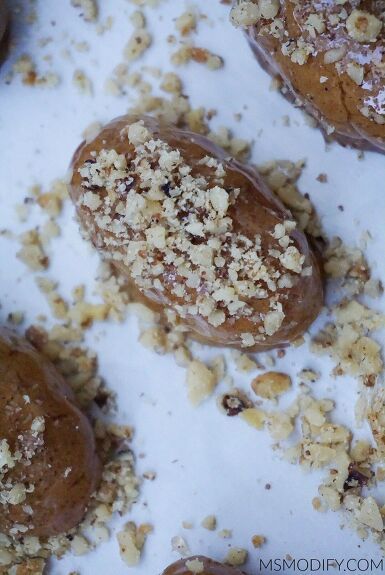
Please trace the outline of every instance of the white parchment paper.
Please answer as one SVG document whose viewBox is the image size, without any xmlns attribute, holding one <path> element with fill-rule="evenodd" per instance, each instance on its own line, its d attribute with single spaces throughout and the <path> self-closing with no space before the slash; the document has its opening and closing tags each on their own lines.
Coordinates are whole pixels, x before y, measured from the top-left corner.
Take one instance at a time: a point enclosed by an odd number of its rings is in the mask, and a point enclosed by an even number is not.
<svg viewBox="0 0 385 575">
<path fill-rule="evenodd" d="M 121 325 L 95 326 L 89 334 L 89 345 L 99 353 L 101 373 L 118 394 L 119 412 L 116 419 L 134 425 L 138 474 L 152 469 L 157 475 L 155 482 L 144 481 L 141 498 L 129 516 L 116 521 L 115 529 L 129 519 L 154 524 L 154 533 L 149 536 L 141 564 L 131 570 L 121 561 L 113 532 L 111 541 L 85 557 L 68 557 L 52 566 L 55 574 L 78 570 L 84 575 L 115 574 L 155 575 L 178 556 L 171 548 L 171 537 L 182 535 L 193 553 L 204 553 L 221 560 L 231 544 L 249 549 L 249 572 L 257 572 L 259 558 L 308 557 L 320 558 L 381 557 L 378 549 L 371 541 L 363 543 L 351 531 L 342 528 L 339 514 L 317 514 L 311 506 L 321 474 L 307 474 L 283 461 L 271 448 L 271 439 L 234 418 L 227 418 L 220 413 L 213 398 L 196 410 L 188 404 L 183 372 L 169 356 L 156 356 L 137 343 L 138 329 L 135 317 Z M 65 175 L 72 153 L 81 140 L 81 131 L 94 120 L 104 122 L 127 111 L 135 93 L 116 98 L 104 92 L 105 79 L 122 59 L 122 49 L 133 29 L 128 15 L 136 8 L 126 0 L 100 0 L 100 21 L 112 16 L 113 26 L 100 35 L 94 24 L 85 24 L 68 0 L 38 0 L 33 4 L 38 21 L 30 27 L 20 15 L 13 36 L 16 43 L 10 58 L 0 69 L 0 229 L 23 230 L 15 215 L 14 204 L 22 202 L 34 182 L 47 188 L 52 180 Z M 270 79 L 258 66 L 242 34 L 228 23 L 228 7 L 217 0 L 194 0 L 200 12 L 207 16 L 200 21 L 195 43 L 225 57 L 225 67 L 215 73 L 195 63 L 179 70 L 193 105 L 218 110 L 212 126 L 232 126 L 238 136 L 254 140 L 253 160 L 258 163 L 274 159 L 308 160 L 301 182 L 301 190 L 311 195 L 329 235 L 339 235 L 347 242 L 358 246 L 367 229 L 372 237 L 365 250 L 376 275 L 385 279 L 385 157 L 368 152 L 362 160 L 355 151 L 335 145 L 326 146 L 320 133 L 307 125 L 301 113 L 270 89 Z M 91 286 L 99 259 L 80 237 L 72 208 L 67 206 L 62 221 L 62 236 L 52 242 L 53 266 L 47 275 L 60 279 L 60 289 L 68 296 L 72 287 L 80 282 Z M 27 311 L 27 321 L 33 321 L 39 313 L 49 312 L 30 272 L 14 257 L 19 245 L 0 235 L 0 320 L 4 321 L 9 312 L 21 309 Z M 294 375 L 304 367 L 319 369 L 323 376 L 313 392 L 317 395 L 337 398 L 339 421 L 352 423 L 356 389 L 355 381 L 330 378 L 331 362 L 311 356 L 304 347 L 289 351 L 278 367 Z M 164 0 L 157 10 L 146 9 L 147 24 L 154 38 L 153 46 L 133 70 L 144 64 L 170 70 L 169 53 L 177 48 L 166 43 L 168 35 L 175 32 L 173 20 L 190 5 L 181 0 Z M 24 87 L 17 78 L 7 85 L 7 75 L 16 57 L 25 52 L 33 54 L 43 72 L 51 68 L 44 56 L 52 56 L 52 69 L 62 77 L 61 85 L 55 89 Z M 80 95 L 71 82 L 74 69 L 84 69 L 94 82 L 93 96 Z M 234 535 L 227 541 L 199 526 L 207 514 L 216 514 L 219 529 L 231 529 Z M 258 550 L 253 549 L 250 538 L 255 534 L 265 535 L 268 544 Z M 86 40 L 92 49 L 82 54 L 74 49 L 74 42 Z M 246 386 L 252 377 L 235 374 L 237 384 Z M 328 182 L 323 184 L 315 179 L 321 172 L 328 174 Z M 194 529 L 183 530 L 181 521 L 192 521 Z M 38 45 L 42 38 L 53 38 L 44 48 Z M 233 118 L 236 113 L 243 114 L 240 123 Z M 286 126 L 282 116 L 289 116 L 290 126 Z M 205 350 L 207 358 L 215 351 Z"/>
</svg>

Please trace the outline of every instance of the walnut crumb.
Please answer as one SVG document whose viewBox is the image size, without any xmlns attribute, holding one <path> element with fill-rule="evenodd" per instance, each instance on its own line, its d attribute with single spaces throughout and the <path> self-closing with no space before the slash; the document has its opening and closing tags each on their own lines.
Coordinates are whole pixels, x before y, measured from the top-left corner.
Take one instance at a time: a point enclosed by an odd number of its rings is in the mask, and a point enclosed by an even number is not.
<svg viewBox="0 0 385 575">
<path fill-rule="evenodd" d="M 215 516 L 213 515 L 207 515 L 202 521 L 201 526 L 210 531 L 215 531 L 217 526 L 217 520 Z"/>
<path fill-rule="evenodd" d="M 147 536 L 153 530 L 152 526 L 145 524 L 138 527 L 134 522 L 130 522 L 125 525 L 123 530 L 117 533 L 117 537 L 121 556 L 126 565 L 130 566 L 135 566 L 140 563 L 141 555 Z"/>
<path fill-rule="evenodd" d="M 252 381 L 251 386 L 255 394 L 266 399 L 274 399 L 281 395 L 290 389 L 292 384 L 290 376 L 284 373 L 276 372 L 270 371 L 272 372 L 266 372 L 258 376 Z"/>
<path fill-rule="evenodd" d="M 71 0 L 72 7 L 73 6 L 81 9 L 81 16 L 85 21 L 90 22 L 95 22 L 98 17 L 98 7 L 97 0 Z"/>
<path fill-rule="evenodd" d="M 232 547 L 228 552 L 225 558 L 224 563 L 228 565 L 236 567 L 243 566 L 246 562 L 248 557 L 248 553 L 246 549 L 236 547 Z"/>
<path fill-rule="evenodd" d="M 186 381 L 188 389 L 188 395 L 192 405 L 197 406 L 203 402 L 206 398 L 212 394 L 217 383 L 215 375 L 211 369 L 198 360 L 193 360 L 188 366 L 186 374 Z"/>
<path fill-rule="evenodd" d="M 265 543 L 266 542 L 266 538 L 264 536 L 260 535 L 254 535 L 251 540 L 254 547 L 254 548 L 258 548 L 262 547 Z"/>
</svg>

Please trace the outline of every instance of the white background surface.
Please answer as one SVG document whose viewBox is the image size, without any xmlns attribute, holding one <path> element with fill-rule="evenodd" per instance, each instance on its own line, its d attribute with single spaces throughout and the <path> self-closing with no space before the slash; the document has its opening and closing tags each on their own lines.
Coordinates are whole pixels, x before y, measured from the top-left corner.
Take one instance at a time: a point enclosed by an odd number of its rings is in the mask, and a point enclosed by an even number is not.
<svg viewBox="0 0 385 575">
<path fill-rule="evenodd" d="M 89 344 L 99 352 L 100 370 L 119 397 L 119 420 L 133 425 L 136 430 L 134 445 L 139 473 L 156 470 L 157 480 L 143 483 L 141 499 L 128 518 L 153 523 L 155 532 L 148 538 L 141 566 L 131 569 L 132 575 L 155 575 L 178 556 L 171 549 L 170 539 L 175 535 L 185 536 L 192 553 L 204 553 L 220 559 L 226 555 L 229 544 L 250 549 L 249 573 L 255 573 L 259 558 L 302 557 L 348 558 L 353 557 L 381 557 L 377 547 L 368 541 L 363 545 L 351 531 L 340 528 L 341 518 L 338 514 L 316 514 L 310 502 L 317 493 L 318 473 L 307 474 L 281 460 L 270 449 L 271 441 L 266 432 L 259 433 L 235 418 L 225 418 L 219 411 L 213 398 L 196 410 L 187 401 L 183 369 L 177 368 L 171 356 L 156 356 L 139 345 L 137 321 L 131 317 L 124 325 L 96 326 L 90 334 Z M 26 26 L 20 17 L 14 32 L 15 50 L 0 71 L 0 229 L 25 230 L 17 221 L 13 205 L 28 196 L 28 186 L 37 183 L 47 187 L 53 179 L 64 175 L 84 128 L 94 120 L 105 122 L 129 109 L 131 94 L 118 98 L 104 94 L 104 80 L 122 59 L 122 49 L 133 29 L 128 17 L 133 8 L 127 0 L 100 1 L 102 22 L 109 14 L 115 19 L 112 29 L 99 36 L 94 25 L 84 23 L 67 0 L 38 0 L 35 4 L 38 20 L 33 26 Z M 200 23 L 196 43 L 225 57 L 225 69 L 212 73 L 194 62 L 180 71 L 193 105 L 218 109 L 213 125 L 233 126 L 238 136 L 256 140 L 252 159 L 259 164 L 267 160 L 307 158 L 307 168 L 301 181 L 301 190 L 310 194 L 330 235 L 341 235 L 345 241 L 358 245 L 363 231 L 370 230 L 373 238 L 366 251 L 377 276 L 385 278 L 384 242 L 385 238 L 385 156 L 370 154 L 360 161 L 356 152 L 333 145 L 327 151 L 321 134 L 307 126 L 300 112 L 291 107 L 280 95 L 269 91 L 270 79 L 258 67 L 241 33 L 233 29 L 227 20 L 228 8 L 215 0 L 194 1 L 208 19 Z M 49 312 L 31 274 L 15 257 L 18 244 L 0 236 L 0 320 L 4 321 L 9 312 L 24 309 L 30 322 L 40 313 Z M 52 264 L 46 275 L 61 279 L 60 290 L 68 296 L 73 286 L 84 281 L 91 287 L 98 258 L 81 239 L 69 205 L 62 220 L 62 237 L 51 244 Z M 307 354 L 306 347 L 288 353 L 278 367 L 294 374 L 306 366 L 322 370 L 323 380 L 315 385 L 314 394 L 338 398 L 338 421 L 351 422 L 356 388 L 354 381 L 330 379 L 331 364 Z M 165 0 L 159 10 L 146 10 L 149 28 L 155 37 L 154 45 L 139 63 L 171 70 L 166 36 L 174 31 L 173 20 L 189 5 L 180 0 Z M 86 574 L 122 574 L 130 571 L 120 559 L 115 537 L 87 557 L 68 557 L 54 566 L 53 573 L 67 574 L 72 568 Z M 63 78 L 59 89 L 49 89 L 23 87 L 17 78 L 8 86 L 4 80 L 16 55 L 24 52 L 32 53 L 41 71 L 49 70 L 49 64 L 42 59 L 45 54 L 53 55 L 53 70 Z M 85 69 L 94 81 L 94 96 L 79 95 L 71 81 L 74 68 Z M 233 539 L 225 540 L 199 526 L 207 514 L 216 514 L 219 528 L 233 529 Z M 260 550 L 253 549 L 250 541 L 254 533 L 266 536 L 269 542 Z M 87 40 L 93 49 L 88 53 L 78 54 L 71 42 Z M 236 385 L 247 387 L 253 375 L 236 376 Z M 51 35 L 55 40 L 43 49 L 38 46 L 38 40 Z M 315 180 L 319 172 L 328 173 L 328 184 L 321 184 Z M 182 530 L 181 523 L 185 520 L 194 523 L 194 530 Z M 282 115 L 290 115 L 291 127 L 283 127 Z M 242 122 L 234 123 L 233 115 L 242 111 Z M 70 49 L 71 59 L 62 58 L 62 49 Z M 265 491 L 265 483 L 271 483 L 271 490 Z"/>
</svg>

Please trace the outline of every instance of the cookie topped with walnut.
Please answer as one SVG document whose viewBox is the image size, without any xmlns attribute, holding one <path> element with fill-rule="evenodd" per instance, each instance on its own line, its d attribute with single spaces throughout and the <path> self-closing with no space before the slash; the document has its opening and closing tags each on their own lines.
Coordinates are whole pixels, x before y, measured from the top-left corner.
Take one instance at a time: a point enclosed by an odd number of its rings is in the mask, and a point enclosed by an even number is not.
<svg viewBox="0 0 385 575">
<path fill-rule="evenodd" d="M 106 259 L 110 260 L 147 303 L 174 314 L 177 320 L 194 338 L 212 344 L 265 349 L 286 344 L 301 336 L 318 314 L 322 305 L 322 286 L 318 261 L 305 235 L 298 230 L 291 215 L 267 187 L 255 170 L 227 157 L 225 152 L 203 136 L 161 124 L 152 117 L 120 117 L 106 126 L 96 138 L 81 145 L 74 157 L 70 193 L 75 203 L 83 230 Z"/>
<path fill-rule="evenodd" d="M 370 148 L 385 152 L 385 2 L 373 0 L 341 0 L 333 2 L 326 0 L 261 0 L 245 1 L 239 0 L 232 9 L 231 18 L 235 25 L 246 28 L 250 43 L 259 61 L 271 74 L 280 76 L 284 83 L 284 92 L 298 103 L 318 120 L 328 136 L 334 137 L 342 143 L 362 148 Z"/>
<path fill-rule="evenodd" d="M 92 495 L 98 486 L 101 475 L 101 466 L 96 450 L 94 435 L 89 420 L 76 405 L 72 391 L 52 364 L 29 343 L 8 329 L 0 328 L 0 536 L 17 540 L 26 536 L 49 537 L 69 531 L 83 519 Z"/>
</svg>

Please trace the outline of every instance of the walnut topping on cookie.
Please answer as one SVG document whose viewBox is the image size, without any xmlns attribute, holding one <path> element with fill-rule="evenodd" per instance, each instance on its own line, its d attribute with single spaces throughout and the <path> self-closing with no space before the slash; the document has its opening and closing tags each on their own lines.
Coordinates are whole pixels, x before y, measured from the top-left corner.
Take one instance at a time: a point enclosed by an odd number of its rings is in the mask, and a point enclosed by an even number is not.
<svg viewBox="0 0 385 575">
<path fill-rule="evenodd" d="M 354 0 L 340 2 L 305 0 L 300 2 L 285 0 L 261 0 L 245 1 L 239 0 L 231 12 L 231 19 L 236 26 L 247 27 L 251 44 L 262 65 L 271 73 L 281 75 L 289 91 L 286 93 L 302 102 L 306 110 L 319 120 L 327 134 L 334 133 L 342 142 L 364 147 L 369 145 L 385 151 L 385 47 L 384 6 L 382 2 Z"/>
<path fill-rule="evenodd" d="M 286 317 L 290 304 L 291 292 L 296 293 L 301 283 L 319 284 L 317 265 L 302 234 L 296 230 L 296 224 L 268 190 L 259 191 L 257 187 L 263 185 L 256 174 L 252 174 L 255 181 L 232 160 L 226 159 L 224 153 L 203 137 L 160 126 L 152 118 L 116 120 L 115 143 L 111 145 L 111 125 L 75 159 L 72 193 L 86 231 L 105 257 L 113 260 L 116 266 L 127 274 L 140 292 L 157 304 L 170 305 L 188 326 L 200 324 L 199 335 L 237 346 L 269 345 L 269 339 L 292 319 Z M 231 330 L 230 338 L 224 335 Z"/>
<path fill-rule="evenodd" d="M 228 209 L 235 204 L 240 189 L 224 190 L 224 167 L 215 158 L 207 156 L 199 162 L 209 170 L 212 183 L 204 176 L 192 177 L 190 168 L 178 149 L 173 149 L 165 142 L 154 138 L 140 121 L 128 127 L 128 140 L 135 148 L 135 158 L 132 166 L 128 166 L 124 155 L 112 150 L 101 150 L 93 163 L 86 163 L 80 170 L 85 190 L 104 186 L 110 193 L 104 202 L 93 192 L 85 191 L 84 205 L 95 212 L 99 227 L 112 234 L 109 246 L 124 239 L 128 250 L 118 259 L 131 268 L 131 273 L 140 288 L 163 290 L 161 273 L 171 266 L 184 281 L 174 283 L 170 290 L 184 302 L 175 306 L 181 316 L 202 314 L 215 327 L 224 323 L 227 317 L 252 316 L 253 310 L 243 298 L 249 297 L 269 298 L 269 292 L 275 292 L 279 281 L 285 281 L 274 260 L 278 260 L 286 270 L 301 274 L 305 257 L 296 248 L 285 229 L 295 229 L 295 223 L 291 221 L 278 224 L 271 231 L 271 237 L 279 239 L 275 250 L 270 249 L 271 261 L 264 259 L 262 251 L 267 251 L 258 234 L 252 239 L 234 231 Z M 265 315 L 265 332 L 272 336 L 281 325 L 284 315 L 281 304 L 271 297 L 269 307 L 274 313 Z M 111 218 L 111 194 L 117 196 L 135 182 L 136 186 L 128 191 L 125 201 L 118 205 L 118 218 Z M 191 289 L 196 290 L 201 294 L 194 301 Z"/>
</svg>

